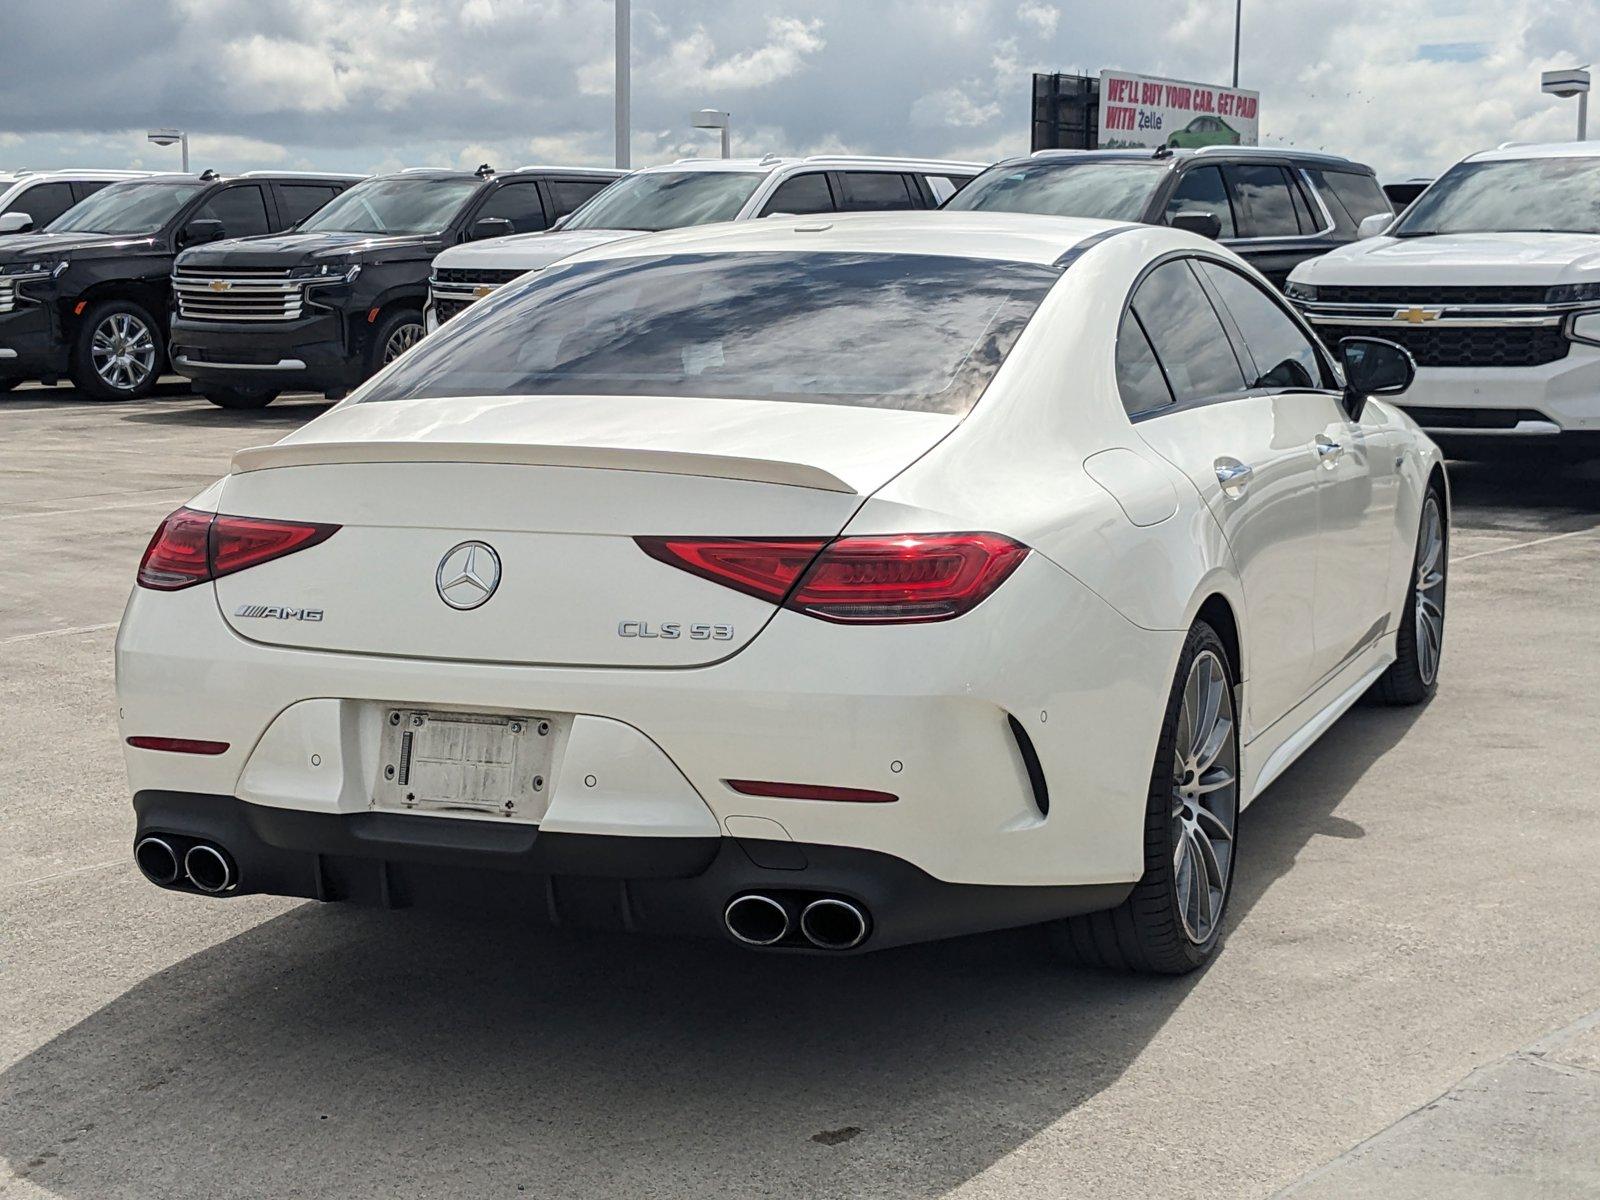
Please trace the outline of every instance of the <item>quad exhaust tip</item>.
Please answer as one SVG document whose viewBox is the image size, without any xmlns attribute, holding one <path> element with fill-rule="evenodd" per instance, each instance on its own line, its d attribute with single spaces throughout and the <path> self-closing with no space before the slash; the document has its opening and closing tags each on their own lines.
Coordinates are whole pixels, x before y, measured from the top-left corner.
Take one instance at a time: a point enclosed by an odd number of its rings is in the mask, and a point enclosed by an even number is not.
<svg viewBox="0 0 1600 1200">
<path fill-rule="evenodd" d="M 237 882 L 235 868 L 230 858 L 218 848 L 206 843 L 197 843 L 188 850 L 183 859 L 184 872 L 192 884 L 199 890 L 208 894 L 219 894 L 232 888 Z"/>
<path fill-rule="evenodd" d="M 841 951 L 852 949 L 860 944 L 867 937 L 868 927 L 866 915 L 859 907 L 850 901 L 834 898 L 822 898 L 811 902 L 803 909 L 800 921 L 801 932 L 812 945 L 828 950 Z"/>
<path fill-rule="evenodd" d="M 135 843 L 135 860 L 140 870 L 149 881 L 160 886 L 170 886 L 178 881 L 180 873 L 180 863 L 178 855 L 173 846 L 162 837 L 148 836 Z"/>
<path fill-rule="evenodd" d="M 757 894 L 745 894 L 734 898 L 727 906 L 724 913 L 725 925 L 731 935 L 742 943 L 754 946 L 770 946 L 779 942 L 788 934 L 790 927 L 789 911 L 782 903 L 768 896 Z"/>
</svg>

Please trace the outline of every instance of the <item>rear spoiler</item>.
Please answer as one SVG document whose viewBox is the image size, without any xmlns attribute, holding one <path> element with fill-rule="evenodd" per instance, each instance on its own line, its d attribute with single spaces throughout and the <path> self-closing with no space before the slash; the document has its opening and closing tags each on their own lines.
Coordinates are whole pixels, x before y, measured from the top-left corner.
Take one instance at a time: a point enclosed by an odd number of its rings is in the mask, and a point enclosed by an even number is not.
<svg viewBox="0 0 1600 1200">
<path fill-rule="evenodd" d="M 242 473 L 286 467 L 365 463 L 476 463 L 591 468 L 719 478 L 784 485 L 854 495 L 857 490 L 828 471 L 811 465 L 784 460 L 624 447 L 408 440 L 404 441 L 292 442 L 241 449 L 232 456 L 232 472 Z"/>
</svg>

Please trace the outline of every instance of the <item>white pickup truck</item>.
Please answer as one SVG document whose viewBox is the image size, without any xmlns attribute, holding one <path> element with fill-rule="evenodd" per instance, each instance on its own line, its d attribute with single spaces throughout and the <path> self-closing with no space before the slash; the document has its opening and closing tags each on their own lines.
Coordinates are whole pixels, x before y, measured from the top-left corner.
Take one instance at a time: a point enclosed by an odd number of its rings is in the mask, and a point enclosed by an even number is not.
<svg viewBox="0 0 1600 1200">
<path fill-rule="evenodd" d="M 1367 334 L 1398 342 L 1413 354 L 1419 371 L 1401 406 L 1454 458 L 1491 458 L 1509 445 L 1546 446 L 1580 457 L 1600 455 L 1600 142 L 1508 146 L 1470 156 L 1447 171 L 1393 223 L 1377 217 L 1362 223 L 1363 238 L 1295 268 L 1286 290 L 1331 348 L 1343 337 Z"/>
</svg>

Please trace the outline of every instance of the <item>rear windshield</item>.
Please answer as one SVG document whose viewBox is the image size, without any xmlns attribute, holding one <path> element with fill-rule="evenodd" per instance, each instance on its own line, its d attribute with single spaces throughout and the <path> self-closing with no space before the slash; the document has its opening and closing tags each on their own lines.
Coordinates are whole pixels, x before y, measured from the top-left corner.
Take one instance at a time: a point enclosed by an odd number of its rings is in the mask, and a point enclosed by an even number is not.
<svg viewBox="0 0 1600 1200">
<path fill-rule="evenodd" d="M 1558 157 L 1458 163 L 1413 204 L 1391 234 L 1400 237 L 1421 237 L 1439 234 L 1483 232 L 1543 232 L 1600 233 L 1600 156 L 1590 157 Z"/>
<path fill-rule="evenodd" d="M 944 203 L 947 210 L 1009 212 L 1133 221 L 1140 220 L 1170 164 L 1165 161 L 1107 161 L 1067 163 L 1046 160 L 992 167 Z"/>
<path fill-rule="evenodd" d="M 874 407 L 963 415 L 976 401 L 1060 272 L 1055 267 L 945 256 L 780 252 L 768 253 L 651 256 L 577 264 L 552 270 L 480 302 L 429 337 L 355 396 L 359 403 L 429 397 L 520 395 L 594 395 L 761 399 Z"/>
</svg>

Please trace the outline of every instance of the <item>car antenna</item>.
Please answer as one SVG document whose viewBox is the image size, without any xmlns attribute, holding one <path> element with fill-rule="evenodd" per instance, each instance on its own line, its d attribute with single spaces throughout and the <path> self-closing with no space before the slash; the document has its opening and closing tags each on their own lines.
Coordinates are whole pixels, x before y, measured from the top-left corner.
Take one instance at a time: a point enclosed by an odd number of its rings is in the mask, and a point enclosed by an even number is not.
<svg viewBox="0 0 1600 1200">
<path fill-rule="evenodd" d="M 218 172 L 214 169 L 208 168 L 200 174 L 199 178 L 203 181 L 213 181 L 219 178 Z"/>
<path fill-rule="evenodd" d="M 481 163 L 475 171 L 475 175 L 481 178 L 488 178 L 495 174 L 494 168 L 488 163 Z"/>
<path fill-rule="evenodd" d="M 1156 147 L 1152 154 L 1152 158 L 1157 159 L 1163 159 L 1172 157 L 1173 150 L 1170 146 L 1163 145 Z"/>
</svg>

